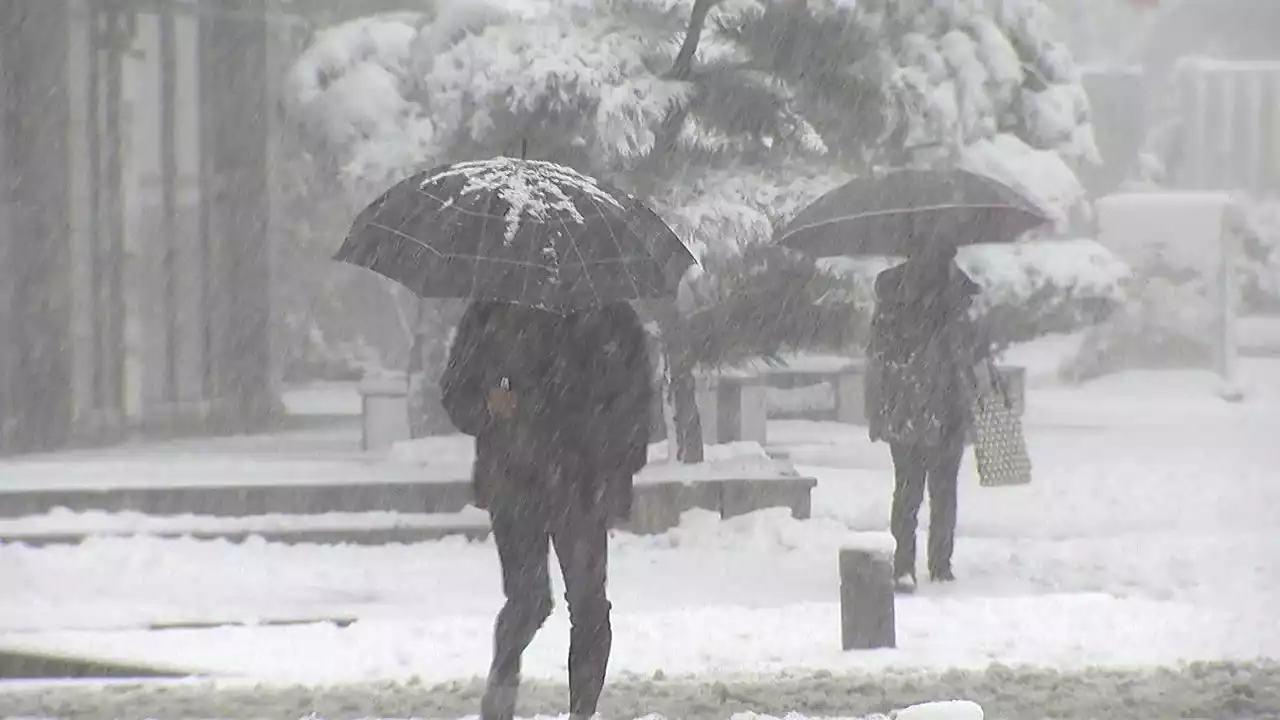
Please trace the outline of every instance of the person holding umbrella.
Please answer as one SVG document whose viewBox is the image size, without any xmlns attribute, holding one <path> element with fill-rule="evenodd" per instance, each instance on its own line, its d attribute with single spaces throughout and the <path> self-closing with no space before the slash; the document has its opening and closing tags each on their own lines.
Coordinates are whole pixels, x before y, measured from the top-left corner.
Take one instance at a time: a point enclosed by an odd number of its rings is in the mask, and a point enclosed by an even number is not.
<svg viewBox="0 0 1280 720">
<path fill-rule="evenodd" d="M 458 429 L 477 438 L 473 476 L 475 504 L 488 510 L 501 567 L 505 603 L 495 623 L 493 658 L 481 709 L 481 720 L 509 720 L 514 716 L 522 654 L 552 610 L 548 552 L 553 546 L 564 578 L 571 630 L 568 662 L 571 718 L 593 716 L 603 687 L 612 638 L 606 580 L 609 523 L 629 518 L 633 475 L 643 467 L 647 457 L 651 387 L 645 332 L 635 311 L 624 302 L 566 315 L 504 303 L 472 303 L 461 321 L 441 383 L 443 405 Z"/>
<path fill-rule="evenodd" d="M 982 243 L 1011 243 L 1029 231 L 1052 222 L 1044 212 L 1014 190 L 983 175 L 961 169 L 939 170 L 903 169 L 857 178 L 823 195 L 801 211 L 775 235 L 778 244 L 821 257 L 906 257 L 905 263 L 881 272 L 875 280 L 876 301 L 869 344 L 865 399 L 871 440 L 890 444 L 895 476 L 890 528 L 896 540 L 894 571 L 897 590 L 908 593 L 916 589 L 916 533 L 918 512 L 927 488 L 931 507 L 927 567 L 933 581 L 954 581 L 952 563 L 956 518 L 957 476 L 970 426 L 979 438 L 979 473 L 987 469 L 993 482 L 1026 481 L 1030 469 L 1023 444 L 995 447 L 1018 462 L 995 464 L 982 462 L 994 455 L 991 441 L 1007 440 L 997 429 L 1022 438 L 1020 425 L 1010 412 L 1008 394 L 1000 392 L 1006 412 L 996 412 L 985 384 L 997 390 L 998 380 L 991 371 L 990 342 L 969 311 L 980 288 L 955 262 L 958 246 Z M 975 403 L 985 414 L 975 427 Z M 1001 426 L 985 421 L 995 416 L 1007 421 Z"/>
<path fill-rule="evenodd" d="M 554 547 L 562 571 L 571 626 L 568 663 L 571 717 L 584 719 L 596 713 L 611 650 L 610 604 L 606 590 L 609 524 L 629 518 L 633 476 L 647 460 L 652 385 L 646 332 L 630 302 L 674 298 L 683 273 L 696 261 L 687 247 L 652 210 L 621 190 L 564 166 L 543 161 L 498 157 L 439 166 L 399 182 L 358 214 L 336 258 L 396 280 L 422 297 L 468 299 L 441 380 L 442 405 L 458 429 L 477 438 L 473 483 L 474 503 L 488 510 L 500 562 L 505 603 L 495 622 L 492 659 L 480 714 L 482 720 L 512 720 L 515 714 L 522 654 L 552 610 L 548 552 Z"/>
<path fill-rule="evenodd" d="M 895 585 L 900 592 L 913 592 L 916 586 L 916 534 L 918 513 L 927 487 L 930 500 L 928 571 L 932 581 L 953 582 L 952 558 L 956 523 L 958 474 L 975 398 L 973 368 L 990 357 L 990 347 L 969 312 L 979 288 L 955 263 L 956 245 L 944 241 L 919 244 L 905 263 L 881 272 L 875 281 L 876 301 L 868 358 L 866 398 L 870 439 L 889 443 L 894 466 L 894 487 L 890 525 L 896 544 L 894 563 Z"/>
</svg>

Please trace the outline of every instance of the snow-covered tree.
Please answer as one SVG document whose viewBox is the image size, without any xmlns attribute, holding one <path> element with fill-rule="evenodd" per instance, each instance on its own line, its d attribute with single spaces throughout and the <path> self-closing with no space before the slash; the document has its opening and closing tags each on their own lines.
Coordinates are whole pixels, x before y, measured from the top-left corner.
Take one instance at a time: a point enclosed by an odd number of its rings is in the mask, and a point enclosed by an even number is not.
<svg viewBox="0 0 1280 720">
<path fill-rule="evenodd" d="M 658 196 L 681 184 L 708 187 L 729 170 L 761 186 L 722 206 L 727 219 L 708 219 L 705 206 L 665 206 L 675 224 L 716 226 L 740 216 L 754 226 L 774 209 L 753 200 L 787 195 L 791 181 L 780 163 L 808 178 L 830 172 L 833 183 L 873 162 L 964 162 L 1014 184 L 1059 214 L 1081 198 L 1068 164 L 1097 160 L 1080 79 L 1044 1 L 867 0 L 857 3 L 828 0 L 781 4 L 759 0 L 466 0 L 438 0 L 429 12 L 387 14 L 359 19 L 320 33 L 291 75 L 296 108 L 320 138 L 340 148 L 344 177 L 365 196 L 423 164 L 498 152 L 559 160 Z M 691 58 L 679 57 L 695 10 L 704 12 Z M 672 147 L 658 147 L 669 133 Z"/>
<path fill-rule="evenodd" d="M 1087 109 L 1070 56 L 1056 39 L 1042 0 L 944 0 L 768 2 L 764 0 L 439 0 L 417 12 L 381 14 L 347 22 L 319 33 L 290 74 L 291 112 L 334 160 L 350 195 L 361 203 L 419 167 L 468 157 L 507 154 L 564 162 L 621 185 L 646 198 L 703 257 L 734 256 L 751 243 L 770 238 L 774 226 L 811 200 L 875 163 L 966 163 L 1021 188 L 1051 211 L 1063 214 L 1082 196 L 1068 164 L 1096 158 Z M 694 296 L 717 304 L 734 280 L 709 274 L 696 282 Z M 707 266 L 761 277 L 749 263 L 713 262 Z"/>
<path fill-rule="evenodd" d="M 820 156 L 825 150 L 808 124 L 789 108 L 780 87 L 713 43 L 689 42 L 690 21 L 680 6 L 645 0 L 613 0 L 585 4 L 561 1 L 542 4 L 440 3 L 431 12 L 386 14 L 348 22 L 320 33 L 291 73 L 292 113 L 338 164 L 351 196 L 365 200 L 423 165 L 500 153 L 517 154 L 569 164 L 626 186 L 648 198 L 699 251 L 718 241 L 733 249 L 744 239 L 768 238 L 779 195 L 795 192 L 786 173 L 772 171 L 769 160 Z M 759 187 L 741 193 L 725 215 L 708 219 L 702 199 L 677 189 L 755 173 Z M 817 185 L 800 201 L 807 201 L 834 183 Z M 720 362 L 726 358 L 699 356 L 697 361 Z"/>
<path fill-rule="evenodd" d="M 1054 15 L 1043 0 L 996 0 L 989 2 L 945 0 L 866 0 L 855 4 L 834 0 L 813 0 L 781 6 L 765 5 L 727 29 L 757 62 L 794 88 L 801 114 L 814 123 L 826 145 L 836 153 L 870 163 L 937 165 L 955 163 L 989 174 L 1016 187 L 1062 219 L 1084 196 L 1070 166 L 1099 161 L 1079 72 L 1059 34 Z"/>
</svg>

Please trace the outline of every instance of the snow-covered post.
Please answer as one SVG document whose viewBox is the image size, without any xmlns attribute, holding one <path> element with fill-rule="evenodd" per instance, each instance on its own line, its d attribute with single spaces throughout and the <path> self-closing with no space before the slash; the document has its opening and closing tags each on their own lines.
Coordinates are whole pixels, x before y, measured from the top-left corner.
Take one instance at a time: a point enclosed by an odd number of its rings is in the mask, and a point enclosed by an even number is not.
<svg viewBox="0 0 1280 720">
<path fill-rule="evenodd" d="M 1240 251 L 1240 231 L 1243 220 L 1243 208 L 1233 202 L 1223 212 L 1218 258 L 1216 301 L 1218 320 L 1217 356 L 1218 370 L 1223 382 L 1221 393 L 1223 398 L 1232 402 L 1243 400 L 1243 392 L 1239 384 L 1238 371 L 1238 351 L 1239 347 L 1236 323 L 1240 297 L 1238 263 Z"/>
<path fill-rule="evenodd" d="M 848 543 L 840 550 L 839 559 L 840 585 L 840 609 L 843 651 L 896 647 L 896 627 L 893 567 L 894 539 L 886 533 L 866 533 L 858 540 Z"/>
</svg>

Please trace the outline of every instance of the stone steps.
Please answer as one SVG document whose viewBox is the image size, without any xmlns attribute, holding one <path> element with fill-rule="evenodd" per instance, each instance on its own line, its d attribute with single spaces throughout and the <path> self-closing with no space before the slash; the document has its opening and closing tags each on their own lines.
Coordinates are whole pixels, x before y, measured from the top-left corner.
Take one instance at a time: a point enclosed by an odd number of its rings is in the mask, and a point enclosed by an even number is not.
<svg viewBox="0 0 1280 720">
<path fill-rule="evenodd" d="M 354 514 L 388 512 L 452 516 L 466 509 L 473 499 L 469 480 L 429 482 L 394 479 L 373 483 L 364 478 L 350 484 L 330 482 L 202 486 L 153 486 L 0 488 L 0 519 L 26 518 L 64 511 L 137 514 L 164 517 L 193 515 L 227 519 L 270 515 L 311 517 L 332 513 Z M 770 507 L 788 507 L 797 519 L 811 516 L 810 492 L 817 482 L 810 478 L 788 476 L 772 478 L 726 478 L 702 480 L 646 481 L 636 483 L 632 521 L 624 529 L 641 534 L 662 533 L 678 524 L 681 513 L 696 508 L 717 512 L 727 518 Z M 419 542 L 457 535 L 475 539 L 488 537 L 487 523 L 460 522 L 456 520 L 391 527 L 385 523 L 353 528 L 349 522 L 332 528 L 313 521 L 304 528 L 269 529 L 228 528 L 225 520 L 211 530 L 196 523 L 189 527 L 146 534 L 168 537 L 186 536 L 240 542 L 255 536 L 282 543 L 339 543 L 378 544 Z M 0 532 L 0 542 L 19 542 L 34 545 L 77 543 L 87 537 L 121 533 L 83 532 L 73 527 L 70 532 Z"/>
<path fill-rule="evenodd" d="M 239 544 L 254 539 L 280 544 L 364 545 L 369 546 L 419 543 L 440 540 L 449 537 L 462 537 L 474 541 L 486 540 L 491 531 L 487 522 L 457 522 L 431 526 L 312 528 L 280 529 L 170 529 L 142 532 L 104 531 L 0 532 L 0 544 L 20 544 L 32 547 L 79 544 L 91 538 L 108 538 L 149 537 L 167 539 L 219 540 Z"/>
</svg>

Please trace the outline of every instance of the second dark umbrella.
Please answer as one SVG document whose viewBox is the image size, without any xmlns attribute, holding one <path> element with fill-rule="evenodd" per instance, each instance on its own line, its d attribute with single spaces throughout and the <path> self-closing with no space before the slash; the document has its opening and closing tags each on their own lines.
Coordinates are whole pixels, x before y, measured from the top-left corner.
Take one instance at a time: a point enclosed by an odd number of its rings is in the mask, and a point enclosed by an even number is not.
<svg viewBox="0 0 1280 720">
<path fill-rule="evenodd" d="M 1018 192 L 985 176 L 962 170 L 898 170 L 879 176 L 859 177 L 825 194 L 799 213 L 775 235 L 777 243 L 819 257 L 856 256 L 910 256 L 914 244 L 925 242 L 947 242 L 959 245 L 1012 242 L 1025 232 L 1051 222 L 1049 217 Z"/>
</svg>

